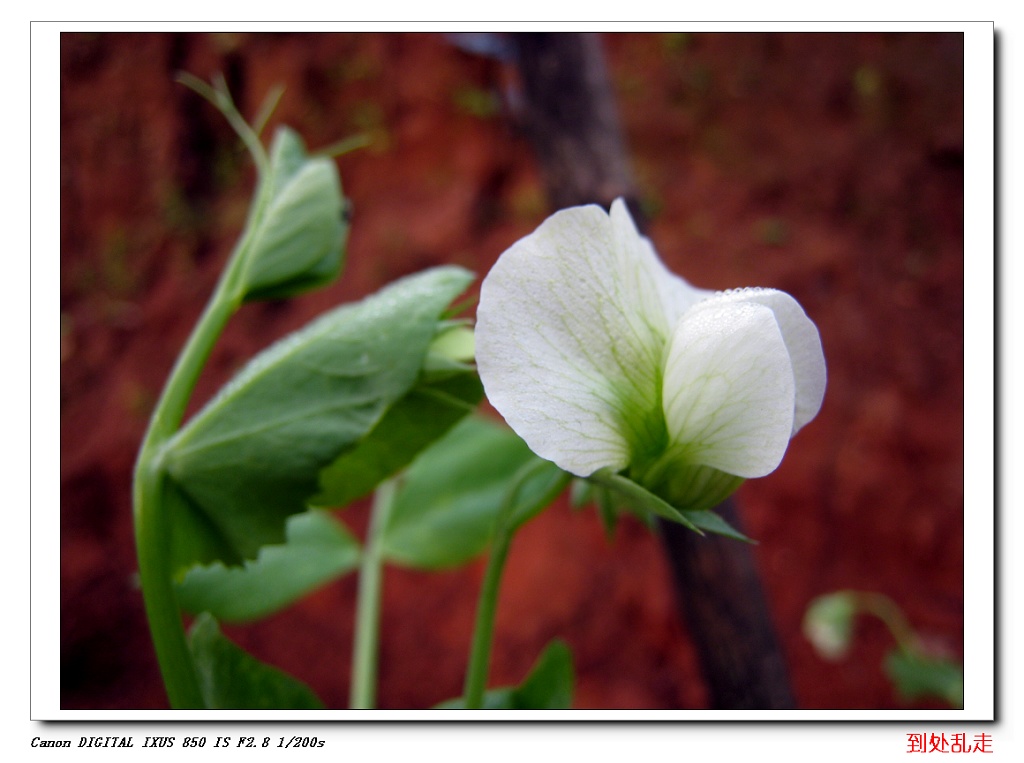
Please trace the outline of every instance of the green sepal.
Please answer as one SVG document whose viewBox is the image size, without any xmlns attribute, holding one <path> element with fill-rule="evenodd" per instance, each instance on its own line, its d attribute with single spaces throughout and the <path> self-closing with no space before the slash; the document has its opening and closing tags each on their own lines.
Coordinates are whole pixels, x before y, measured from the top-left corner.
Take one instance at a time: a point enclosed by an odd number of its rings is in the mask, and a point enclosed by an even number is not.
<svg viewBox="0 0 1024 763">
<path fill-rule="evenodd" d="M 571 653 L 568 646 L 561 640 L 553 640 L 544 650 L 522 683 L 517 687 L 504 687 L 486 691 L 482 709 L 493 710 L 548 710 L 571 709 L 574 677 Z M 437 705 L 435 709 L 464 709 L 465 703 L 461 697 Z"/>
<path fill-rule="evenodd" d="M 275 710 L 280 709 L 317 710 L 324 709 L 324 705 L 307 685 L 277 668 L 261 662 L 243 650 L 223 635 L 215 618 L 205 612 L 197 618 L 189 633 L 189 646 L 196 669 L 206 709 L 223 710 Z"/>
<path fill-rule="evenodd" d="M 200 518 L 191 518 L 186 533 L 175 527 L 175 536 L 191 538 L 189 543 L 177 543 L 174 569 L 220 560 L 228 565 L 254 558 L 262 545 L 283 543 L 286 517 L 305 510 L 310 499 L 320 492 L 320 471 L 372 432 L 389 410 L 415 386 L 441 312 L 471 282 L 472 274 L 458 267 L 441 267 L 398 281 L 363 301 L 334 310 L 269 348 L 247 364 L 164 448 L 159 462 Z"/>
<path fill-rule="evenodd" d="M 344 247 L 349 227 L 337 167 L 331 159 L 308 155 L 299 136 L 290 128 L 282 127 L 277 130 L 270 151 L 269 168 L 260 182 L 240 245 L 243 249 L 237 285 L 245 301 L 287 297 L 331 282 L 339 275 L 344 263 Z"/>
<path fill-rule="evenodd" d="M 619 514 L 608 490 L 597 490 L 595 498 L 595 505 L 607 538 L 611 539 L 614 535 L 618 520 Z"/>
<path fill-rule="evenodd" d="M 209 612 L 221 622 L 245 622 L 260 619 L 281 610 L 315 589 L 356 569 L 360 561 L 360 544 L 346 527 L 323 511 L 313 510 L 288 518 L 285 544 L 264 546 L 255 561 L 247 561 L 243 567 L 225 567 L 220 561 L 208 566 L 197 566 L 187 571 L 177 588 L 179 602 L 183 609 L 192 613 Z"/>
<path fill-rule="evenodd" d="M 734 528 L 718 514 L 711 510 L 695 510 L 693 511 L 682 511 L 681 514 L 694 525 L 702 530 L 725 537 L 751 544 L 758 543 Z"/>
<path fill-rule="evenodd" d="M 655 526 L 655 514 L 635 507 L 618 493 L 584 479 L 574 479 L 572 487 L 572 505 L 577 509 L 593 505 L 601 522 L 607 538 L 612 540 L 620 517 L 624 512 L 636 517 L 652 531 Z"/>
<path fill-rule="evenodd" d="M 710 510 L 680 510 L 649 490 L 625 476 L 615 473 L 608 469 L 603 469 L 589 476 L 587 480 L 611 492 L 632 509 L 641 511 L 651 517 L 655 516 L 681 524 L 703 536 L 705 531 L 749 543 L 755 542 L 731 526 L 719 515 Z"/>
<path fill-rule="evenodd" d="M 570 496 L 569 500 L 571 508 L 575 510 L 582 509 L 596 501 L 596 497 L 598 489 L 595 485 L 583 479 L 574 479 L 570 486 Z"/>
<path fill-rule="evenodd" d="M 613 472 L 609 469 L 602 469 L 586 478 L 595 484 L 612 492 L 635 508 L 671 521 L 683 524 L 698 534 L 705 534 L 681 512 L 634 481 L 624 476 Z"/>
</svg>

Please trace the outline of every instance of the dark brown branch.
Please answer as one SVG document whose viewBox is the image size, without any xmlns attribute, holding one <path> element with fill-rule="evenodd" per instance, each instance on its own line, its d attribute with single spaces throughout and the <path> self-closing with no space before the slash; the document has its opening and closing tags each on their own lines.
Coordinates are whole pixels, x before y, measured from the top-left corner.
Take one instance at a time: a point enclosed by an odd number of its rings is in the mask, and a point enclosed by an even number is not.
<svg viewBox="0 0 1024 763">
<path fill-rule="evenodd" d="M 634 191 L 612 92 L 605 68 L 599 36 L 594 34 L 521 33 L 514 35 L 526 104 L 525 125 L 538 155 L 551 203 L 557 209 L 596 201 L 607 206 L 617 197 L 633 198 Z"/>
<path fill-rule="evenodd" d="M 712 707 L 716 709 L 791 709 L 795 707 L 785 660 L 775 632 L 750 547 L 742 543 L 717 536 L 700 537 L 680 524 L 661 522 L 662 539 L 670 562 L 682 613 L 696 644 Z M 731 498 L 714 509 L 733 527 L 742 529 L 735 502 Z"/>
</svg>

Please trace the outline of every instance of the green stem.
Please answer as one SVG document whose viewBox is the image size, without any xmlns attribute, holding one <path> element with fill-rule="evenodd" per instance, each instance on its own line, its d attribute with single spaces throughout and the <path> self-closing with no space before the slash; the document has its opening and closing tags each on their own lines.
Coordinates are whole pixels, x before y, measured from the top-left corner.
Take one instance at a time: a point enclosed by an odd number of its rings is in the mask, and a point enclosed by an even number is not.
<svg viewBox="0 0 1024 763">
<path fill-rule="evenodd" d="M 479 599 L 475 625 L 463 695 L 466 709 L 482 709 L 491 655 L 496 614 L 498 593 L 513 533 L 503 521 L 498 529 L 488 561 Z"/>
<path fill-rule="evenodd" d="M 141 463 L 135 479 L 135 530 L 137 553 L 144 605 L 155 650 L 171 709 L 197 709 L 205 706 L 183 626 L 175 592 L 170 574 L 169 543 L 169 520 L 162 501 L 163 475 Z"/>
<path fill-rule="evenodd" d="M 187 643 L 173 582 L 170 554 L 171 521 L 165 499 L 166 477 L 160 462 L 163 447 L 180 425 L 191 393 L 214 343 L 237 306 L 237 300 L 227 297 L 223 280 L 204 311 L 170 374 L 150 421 L 136 465 L 133 490 L 134 502 L 133 512 L 140 577 L 145 608 L 156 653 L 170 704 L 173 709 L 202 708 L 204 704 L 195 669 Z"/>
<path fill-rule="evenodd" d="M 350 705 L 351 709 L 374 709 L 376 700 L 376 692 L 383 561 L 381 543 L 393 507 L 396 488 L 395 481 L 385 481 L 380 484 L 376 492 L 366 541 L 363 551 L 360 570 L 355 632 L 353 648 Z"/>
<path fill-rule="evenodd" d="M 261 176 L 265 175 L 269 162 L 266 152 L 259 140 L 258 133 L 262 131 L 262 122 L 268 119 L 282 91 L 275 94 L 271 91 L 272 99 L 264 104 L 257 122 L 258 128 L 254 130 L 241 115 L 234 103 L 223 76 L 218 74 L 213 77 L 213 87 L 191 74 L 183 72 L 176 77 L 177 81 L 187 86 L 217 108 L 226 119 L 246 146 L 254 161 Z"/>
<path fill-rule="evenodd" d="M 160 458 L 159 449 L 179 428 L 193 389 L 215 343 L 228 320 L 238 307 L 239 301 L 225 294 L 226 288 L 223 280 L 204 310 L 178 358 L 166 383 L 160 399 L 153 412 L 140 457 Z"/>
<path fill-rule="evenodd" d="M 145 608 L 156 653 L 171 707 L 176 709 L 204 707 L 198 678 L 188 645 L 174 586 L 171 553 L 171 519 L 165 493 L 169 487 L 162 462 L 165 447 L 180 426 L 193 389 L 218 337 L 242 300 L 246 254 L 252 226 L 247 224 L 246 232 L 232 254 L 214 292 L 173 367 L 152 415 L 136 464 L 133 488 L 133 513 L 140 578 Z M 257 136 L 239 115 L 222 80 L 218 81 L 216 90 L 190 75 L 182 75 L 181 80 L 215 104 L 227 118 L 250 150 L 260 175 L 257 215 L 261 212 L 266 193 L 264 180 L 269 162 Z"/>
<path fill-rule="evenodd" d="M 551 467 L 546 462 L 537 461 L 526 465 L 516 474 L 495 520 L 494 538 L 479 598 L 463 694 L 465 709 L 482 709 L 489 669 L 500 584 L 512 539 L 515 533 L 534 512 L 528 511 L 517 517 L 515 512 L 518 496 L 524 485 L 538 472 Z M 538 504 L 547 505 L 564 489 L 570 477 L 564 473 L 534 500 Z"/>
<path fill-rule="evenodd" d="M 918 637 L 901 609 L 891 598 L 882 594 L 867 592 L 856 592 L 856 600 L 860 608 L 865 612 L 873 615 L 884 623 L 900 647 L 907 652 L 916 652 L 918 643 Z"/>
</svg>

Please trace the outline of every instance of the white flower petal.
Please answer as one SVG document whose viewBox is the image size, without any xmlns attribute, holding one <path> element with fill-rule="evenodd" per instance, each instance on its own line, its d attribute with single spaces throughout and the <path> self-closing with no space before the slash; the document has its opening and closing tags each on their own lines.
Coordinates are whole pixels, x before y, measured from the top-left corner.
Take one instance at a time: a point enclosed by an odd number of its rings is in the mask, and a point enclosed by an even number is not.
<svg viewBox="0 0 1024 763">
<path fill-rule="evenodd" d="M 581 477 L 608 466 L 617 471 L 628 466 L 635 443 L 660 424 L 659 380 L 663 351 L 671 327 L 667 317 L 679 309 L 677 302 L 693 303 L 698 297 L 681 279 L 665 284 L 669 275 L 646 242 L 636 232 L 623 204 L 617 201 L 611 217 L 598 206 L 575 207 L 552 215 L 533 233 L 507 249 L 483 281 L 476 325 L 477 365 L 489 400 L 536 454 Z"/>
<path fill-rule="evenodd" d="M 814 418 L 821 408 L 826 386 L 826 366 L 818 330 L 795 299 L 785 292 L 766 288 L 743 288 L 729 291 L 716 295 L 715 299 L 722 302 L 751 302 L 763 305 L 773 310 L 792 362 L 796 387 L 795 402 L 795 413 L 791 435 L 795 435 L 797 431 Z"/>
<path fill-rule="evenodd" d="M 740 477 L 749 478 L 764 476 L 778 467 L 789 441 L 793 425 L 795 385 L 790 357 L 773 310 L 756 302 L 731 300 L 715 296 L 690 309 L 678 324 L 669 344 L 664 373 L 664 409 L 671 447 L 677 449 L 686 461 L 706 465 Z"/>
<path fill-rule="evenodd" d="M 640 235 L 629 213 L 625 202 L 620 198 L 611 203 L 610 214 L 617 248 L 622 252 L 624 257 L 645 263 L 654 280 L 669 331 L 676 325 L 683 314 L 691 307 L 707 297 L 712 296 L 715 292 L 694 287 L 682 278 L 668 270 L 661 261 L 649 239 Z"/>
</svg>

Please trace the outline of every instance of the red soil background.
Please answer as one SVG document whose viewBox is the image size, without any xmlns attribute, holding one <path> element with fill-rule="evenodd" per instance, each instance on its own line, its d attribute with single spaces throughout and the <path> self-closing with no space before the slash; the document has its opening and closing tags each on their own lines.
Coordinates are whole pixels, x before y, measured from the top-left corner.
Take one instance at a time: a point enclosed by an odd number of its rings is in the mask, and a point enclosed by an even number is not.
<svg viewBox="0 0 1024 763">
<path fill-rule="evenodd" d="M 835 664 L 817 658 L 800 631 L 803 613 L 814 596 L 846 587 L 890 595 L 937 650 L 963 658 L 963 42 L 960 34 L 630 34 L 605 37 L 610 72 L 651 236 L 667 265 L 701 287 L 771 286 L 793 293 L 821 329 L 830 382 L 820 416 L 797 437 L 776 473 L 745 485 L 738 495 L 801 708 L 904 708 L 880 669 L 891 639 L 877 620 L 861 619 L 851 656 Z M 272 85 L 287 87 L 274 121 L 293 125 L 314 149 L 359 131 L 372 137 L 372 146 L 339 159 L 343 184 L 355 208 L 346 271 L 337 285 L 295 300 L 248 306 L 231 322 L 197 388 L 193 411 L 253 353 L 332 305 L 361 297 L 399 276 L 441 263 L 457 262 L 483 275 L 506 246 L 532 230 L 549 212 L 533 154 L 515 120 L 515 79 L 505 65 L 461 50 L 440 34 L 63 34 L 61 45 L 61 692 L 63 708 L 166 708 L 134 574 L 130 487 L 134 456 L 160 387 L 209 293 L 244 219 L 254 173 L 219 114 L 171 78 L 180 69 L 205 78 L 223 71 L 244 113 L 251 116 Z M 592 510 L 576 513 L 560 502 L 529 525 L 513 545 L 498 615 L 492 685 L 518 682 L 549 639 L 561 636 L 574 650 L 577 708 L 702 708 L 707 702 L 693 647 L 678 614 L 660 542 L 636 523 L 624 522 L 609 542 Z M 459 693 L 482 566 L 477 563 L 450 573 L 386 570 L 379 699 L 383 708 L 426 707 Z M 351 575 L 265 622 L 226 630 L 245 649 L 307 681 L 330 707 L 346 707 L 356 582 Z M 341 514 L 362 533 L 367 508 L 360 504 Z"/>
</svg>

